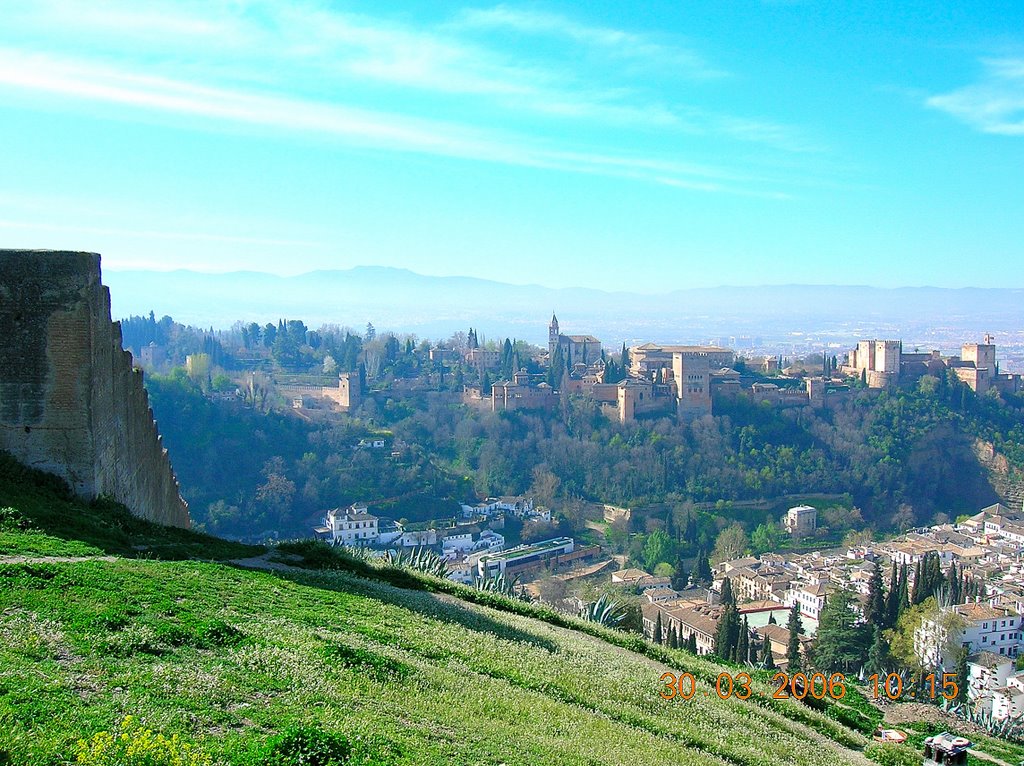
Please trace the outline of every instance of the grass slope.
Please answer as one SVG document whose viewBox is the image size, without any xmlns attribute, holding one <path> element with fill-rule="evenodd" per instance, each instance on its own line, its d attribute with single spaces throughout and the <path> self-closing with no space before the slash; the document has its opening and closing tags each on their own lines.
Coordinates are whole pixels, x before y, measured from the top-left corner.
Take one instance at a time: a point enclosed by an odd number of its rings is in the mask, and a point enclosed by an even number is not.
<svg viewBox="0 0 1024 766">
<path fill-rule="evenodd" d="M 206 559 L 253 554 L 253 550 L 205 537 L 146 525 L 108 506 L 89 509 L 37 474 L 19 473 L 0 459 L 0 508 L 12 508 L 0 514 L 0 763 L 57 764 L 72 761 L 75 740 L 114 727 L 125 714 L 137 716 L 154 729 L 196 742 L 222 763 L 248 764 L 253 747 L 287 726 L 306 722 L 359 739 L 364 762 L 387 764 L 731 764 L 735 766 L 862 763 L 865 738 L 819 712 L 793 702 L 770 702 L 767 683 L 754 685 L 759 704 L 704 696 L 718 671 L 737 672 L 686 654 L 653 647 L 646 655 L 624 648 L 636 639 L 555 618 L 540 609 L 471 603 L 446 593 L 400 587 L 344 571 L 249 571 L 216 561 L 180 560 L 185 553 Z M 690 701 L 667 702 L 659 698 L 665 662 L 698 675 L 700 693 Z M 50 560 L 114 553 L 115 559 Z"/>
</svg>

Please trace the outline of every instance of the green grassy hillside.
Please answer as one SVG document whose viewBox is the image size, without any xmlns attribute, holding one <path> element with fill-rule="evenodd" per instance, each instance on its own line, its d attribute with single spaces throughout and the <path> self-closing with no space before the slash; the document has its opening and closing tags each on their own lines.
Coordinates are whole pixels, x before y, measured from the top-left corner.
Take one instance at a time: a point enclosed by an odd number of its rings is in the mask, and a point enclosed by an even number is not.
<svg viewBox="0 0 1024 766">
<path fill-rule="evenodd" d="M 115 729 L 128 714 L 155 731 L 193 743 L 222 763 L 259 763 L 254 751 L 280 731 L 303 723 L 345 735 L 357 745 L 354 762 L 388 764 L 714 764 L 753 765 L 863 763 L 865 738 L 828 715 L 795 702 L 771 701 L 769 686 L 759 679 L 749 703 L 705 696 L 718 672 L 740 672 L 532 607 L 413 574 L 315 570 L 252 571 L 225 561 L 260 552 L 211 538 L 150 526 L 107 504 L 91 508 L 69 498 L 59 485 L 0 460 L 0 587 L 0 764 L 60 764 L 74 761 L 77 740 Z M 700 693 L 691 701 L 663 701 L 659 677 L 670 666 L 697 674 Z M 384 580 L 412 585 L 402 589 Z"/>
</svg>

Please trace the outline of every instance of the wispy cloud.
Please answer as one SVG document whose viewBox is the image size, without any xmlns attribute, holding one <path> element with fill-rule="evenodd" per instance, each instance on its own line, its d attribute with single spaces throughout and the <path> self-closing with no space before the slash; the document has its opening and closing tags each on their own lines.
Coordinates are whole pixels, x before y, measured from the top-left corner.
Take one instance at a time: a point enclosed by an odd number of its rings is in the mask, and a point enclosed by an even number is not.
<svg viewBox="0 0 1024 766">
<path fill-rule="evenodd" d="M 342 11 L 313 0 L 282 2 L 276 0 L 151 2 L 144 5 L 123 0 L 87 4 L 68 0 L 44 0 L 14 7 L 4 20 L 12 29 L 41 30 L 73 51 L 168 61 L 181 70 L 290 89 L 316 90 L 338 94 L 372 86 L 413 89 L 421 93 L 457 99 L 460 113 L 475 100 L 484 108 L 501 111 L 518 120 L 527 114 L 603 127 L 678 133 L 730 139 L 797 153 L 819 149 L 797 129 L 759 116 L 724 114 L 679 101 L 675 91 L 680 81 L 714 81 L 726 73 L 687 46 L 649 34 L 585 24 L 563 15 L 515 9 L 507 5 L 459 12 L 451 19 L 413 26 L 407 21 Z M 556 45 L 530 45 L 493 32 L 550 37 Z"/>
<path fill-rule="evenodd" d="M 765 179 L 723 168 L 711 169 L 712 183 L 679 156 L 694 142 L 736 142 L 796 154 L 820 149 L 796 128 L 758 117 L 732 115 L 679 101 L 679 92 L 654 81 L 684 79 L 703 88 L 726 74 L 680 43 L 652 35 L 585 24 L 564 16 L 502 6 L 464 11 L 426 24 L 343 11 L 316 0 L 186 0 L 140 4 L 126 0 L 85 3 L 68 0 L 43 0 L 17 6 L 4 18 L 15 48 L 0 48 L 0 85 L 77 101 L 325 135 L 359 146 L 636 179 L 699 191 L 777 196 L 779 179 Z M 556 44 L 537 46 L 510 39 L 508 34 L 550 37 Z M 31 39 L 46 39 L 47 45 L 30 46 Z"/>
<path fill-rule="evenodd" d="M 327 135 L 347 142 L 389 151 L 400 151 L 634 179 L 703 191 L 778 196 L 774 190 L 763 190 L 764 179 L 715 167 L 644 158 L 574 152 L 537 145 L 524 137 L 469 128 L 458 124 L 412 118 L 385 112 L 351 108 L 277 95 L 260 94 L 202 85 L 163 77 L 149 76 L 84 62 L 0 49 L 0 84 L 49 93 L 86 102 L 101 102 L 134 109 L 162 111 L 187 116 Z"/>
<path fill-rule="evenodd" d="M 985 70 L 982 79 L 977 83 L 943 94 L 931 96 L 925 102 L 928 107 L 943 111 L 984 133 L 1011 136 L 1024 136 L 1024 58 L 983 59 Z"/>
<path fill-rule="evenodd" d="M 695 52 L 681 46 L 664 44 L 647 35 L 612 28 L 587 25 L 563 15 L 530 10 L 524 10 L 500 5 L 489 9 L 470 9 L 459 15 L 456 25 L 466 28 L 511 30 L 525 34 L 555 36 L 570 40 L 592 49 L 598 49 L 618 60 L 628 60 L 668 72 L 675 76 L 683 76 L 699 79 L 724 77 L 726 72 L 710 64 Z"/>
</svg>

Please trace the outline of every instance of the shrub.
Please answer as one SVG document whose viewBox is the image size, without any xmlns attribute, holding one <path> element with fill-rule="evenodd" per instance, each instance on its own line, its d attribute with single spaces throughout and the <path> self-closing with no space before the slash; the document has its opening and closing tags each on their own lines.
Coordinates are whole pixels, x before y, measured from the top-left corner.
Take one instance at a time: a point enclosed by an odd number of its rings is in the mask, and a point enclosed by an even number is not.
<svg viewBox="0 0 1024 766">
<path fill-rule="evenodd" d="M 0 530 L 21 530 L 26 529 L 30 526 L 28 521 L 19 510 L 9 507 L 0 507 Z"/>
<path fill-rule="evenodd" d="M 212 758 L 197 746 L 181 741 L 176 734 L 168 738 L 161 734 L 157 734 L 137 723 L 132 716 L 126 716 L 121 722 L 116 732 L 101 731 L 88 740 L 78 741 L 75 763 L 81 766 L 212 766 Z"/>
<path fill-rule="evenodd" d="M 350 761 L 351 747 L 347 738 L 343 736 L 326 732 L 311 726 L 288 728 L 279 735 L 270 739 L 254 761 L 254 766 L 342 766 Z"/>
<path fill-rule="evenodd" d="M 889 743 L 873 743 L 865 748 L 864 753 L 870 759 L 883 766 L 920 766 L 922 757 L 910 748 Z"/>
<path fill-rule="evenodd" d="M 324 648 L 323 652 L 327 659 L 344 667 L 355 668 L 362 668 L 379 680 L 391 680 L 395 677 L 402 678 L 406 677 L 410 671 L 409 666 L 392 658 L 374 653 L 366 649 L 339 644 L 328 643 Z"/>
<path fill-rule="evenodd" d="M 228 647 L 237 645 L 244 640 L 244 636 L 238 629 L 222 620 L 208 620 L 200 623 L 196 628 L 195 635 L 201 647 Z"/>
</svg>

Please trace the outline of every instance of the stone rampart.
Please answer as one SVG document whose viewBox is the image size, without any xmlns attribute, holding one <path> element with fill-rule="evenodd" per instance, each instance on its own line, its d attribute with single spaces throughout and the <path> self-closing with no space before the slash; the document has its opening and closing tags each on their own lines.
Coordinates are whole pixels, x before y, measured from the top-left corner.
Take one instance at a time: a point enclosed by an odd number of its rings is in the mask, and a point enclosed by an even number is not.
<svg viewBox="0 0 1024 766">
<path fill-rule="evenodd" d="M 25 464 L 63 477 L 78 494 L 86 497 L 109 496 L 125 504 L 135 515 L 164 524 L 188 528 L 190 519 L 142 385 L 142 372 L 133 367 L 131 355 L 122 349 L 120 327 L 111 321 L 109 292 L 101 283 L 99 255 L 91 253 L 0 250 L 0 446 Z"/>
</svg>

